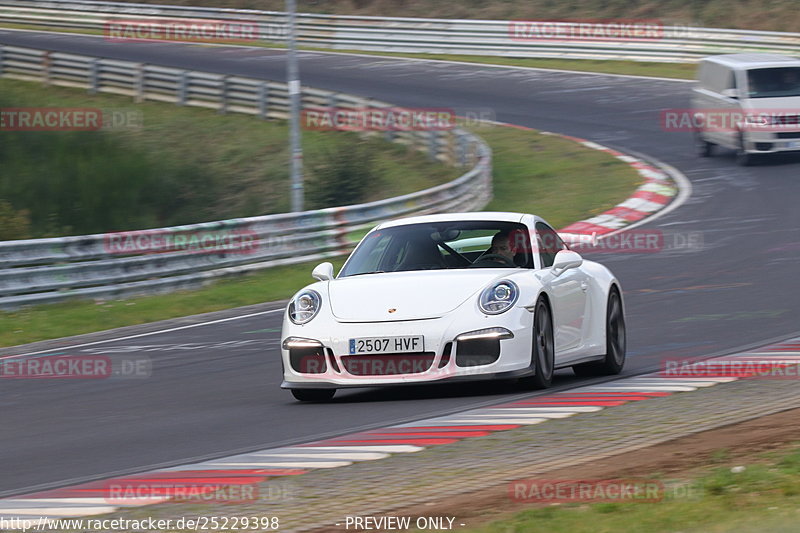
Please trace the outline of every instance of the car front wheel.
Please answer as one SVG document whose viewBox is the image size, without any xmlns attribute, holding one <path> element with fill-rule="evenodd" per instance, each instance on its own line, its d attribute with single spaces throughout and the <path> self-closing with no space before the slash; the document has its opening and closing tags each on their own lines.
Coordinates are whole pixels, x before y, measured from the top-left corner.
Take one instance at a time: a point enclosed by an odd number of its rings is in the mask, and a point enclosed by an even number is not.
<svg viewBox="0 0 800 533">
<path fill-rule="evenodd" d="M 533 329 L 533 344 L 531 352 L 531 365 L 534 371 L 534 375 L 518 379 L 520 385 L 527 389 L 542 389 L 550 386 L 554 371 L 554 346 L 553 325 L 550 310 L 544 298 L 540 297 L 535 307 Z"/>
</svg>

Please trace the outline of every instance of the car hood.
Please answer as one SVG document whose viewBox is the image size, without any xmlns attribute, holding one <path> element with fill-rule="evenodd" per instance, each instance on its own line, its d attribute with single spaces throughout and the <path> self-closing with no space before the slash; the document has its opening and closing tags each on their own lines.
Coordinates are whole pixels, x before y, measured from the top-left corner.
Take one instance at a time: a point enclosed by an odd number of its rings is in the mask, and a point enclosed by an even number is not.
<svg viewBox="0 0 800 533">
<path fill-rule="evenodd" d="M 475 295 L 495 279 L 500 279 L 517 269 L 478 269 L 474 270 L 448 270 L 383 273 L 339 278 L 331 281 L 328 288 L 331 307 L 334 317 L 342 322 L 382 322 L 438 318 L 448 313 Z"/>
</svg>

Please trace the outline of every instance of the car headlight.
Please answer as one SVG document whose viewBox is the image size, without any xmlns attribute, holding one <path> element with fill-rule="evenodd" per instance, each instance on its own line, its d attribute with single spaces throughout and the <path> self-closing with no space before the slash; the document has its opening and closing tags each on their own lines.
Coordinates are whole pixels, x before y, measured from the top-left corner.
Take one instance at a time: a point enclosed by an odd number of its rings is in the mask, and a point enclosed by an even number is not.
<svg viewBox="0 0 800 533">
<path fill-rule="evenodd" d="M 306 289 L 297 294 L 291 301 L 288 308 L 289 317 L 292 322 L 299 325 L 307 323 L 315 317 L 321 306 L 321 297 L 315 290 Z"/>
<path fill-rule="evenodd" d="M 481 293 L 479 301 L 479 307 L 484 313 L 492 315 L 500 314 L 511 308 L 517 300 L 519 294 L 519 290 L 516 284 L 507 280 L 502 280 L 488 287 Z"/>
</svg>

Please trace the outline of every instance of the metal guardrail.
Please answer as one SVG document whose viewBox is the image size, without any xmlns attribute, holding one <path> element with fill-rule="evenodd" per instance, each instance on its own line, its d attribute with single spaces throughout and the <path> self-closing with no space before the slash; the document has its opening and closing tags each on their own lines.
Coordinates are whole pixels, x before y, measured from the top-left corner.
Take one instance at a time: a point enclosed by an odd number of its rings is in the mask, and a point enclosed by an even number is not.
<svg viewBox="0 0 800 533">
<path fill-rule="evenodd" d="M 463 20 L 299 14 L 297 21 L 298 44 L 307 46 L 370 51 L 547 58 L 600 59 L 669 62 L 692 62 L 706 55 L 742 52 L 768 52 L 800 55 L 800 33 L 792 33 L 704 28 L 685 26 L 662 26 L 658 35 L 640 39 L 601 40 L 569 38 L 530 38 L 513 30 L 519 21 Z M 259 39 L 266 42 L 282 42 L 285 37 L 285 14 L 281 12 L 108 2 L 87 0 L 0 0 L 0 23 L 30 24 L 57 29 L 75 29 L 104 31 L 111 20 L 152 20 L 170 18 L 233 20 L 255 22 L 259 28 Z M 569 27 L 571 23 L 561 23 L 561 28 Z"/>
<path fill-rule="evenodd" d="M 212 279 L 282 265 L 322 259 L 350 252 L 360 233 L 384 219 L 407 215 L 480 209 L 491 199 L 491 151 L 481 139 L 459 128 L 441 131 L 408 131 L 385 133 L 387 140 L 408 145 L 442 161 L 471 168 L 453 182 L 402 196 L 358 205 L 292 213 L 243 218 L 135 232 L 145 238 L 194 234 L 246 234 L 252 241 L 246 251 L 231 249 L 213 252 L 189 250 L 142 253 L 114 248 L 113 243 L 121 234 L 103 234 L 0 242 L 0 309 L 13 309 L 24 305 L 49 303 L 75 297 L 108 298 L 163 292 L 197 286 Z M 130 96 L 138 101 L 153 100 L 252 114 L 264 118 L 286 118 L 288 111 L 287 84 L 263 80 L 204 73 L 131 62 L 0 45 L 0 76 Z M 303 87 L 302 107 L 385 108 L 391 105 L 346 94 Z"/>
</svg>

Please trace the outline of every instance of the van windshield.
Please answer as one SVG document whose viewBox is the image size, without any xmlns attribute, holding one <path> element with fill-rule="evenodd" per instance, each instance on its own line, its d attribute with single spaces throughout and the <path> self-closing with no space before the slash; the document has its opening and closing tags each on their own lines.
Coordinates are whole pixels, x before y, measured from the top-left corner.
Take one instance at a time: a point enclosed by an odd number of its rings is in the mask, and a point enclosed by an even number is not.
<svg viewBox="0 0 800 533">
<path fill-rule="evenodd" d="M 778 68 L 766 68 L 749 70 L 747 74 L 748 82 L 748 94 L 750 98 L 764 98 L 800 96 L 800 67 L 782 67 Z"/>
</svg>

